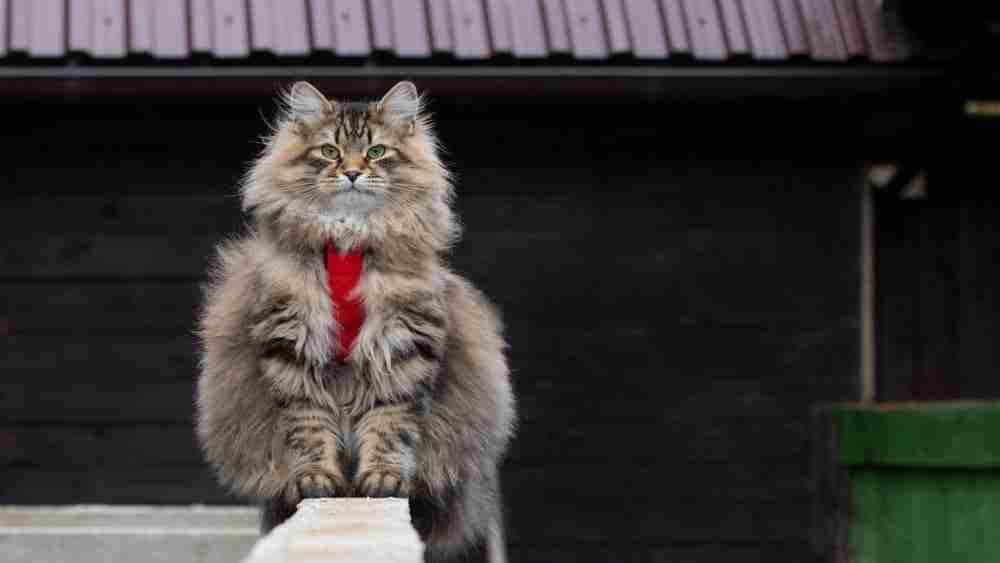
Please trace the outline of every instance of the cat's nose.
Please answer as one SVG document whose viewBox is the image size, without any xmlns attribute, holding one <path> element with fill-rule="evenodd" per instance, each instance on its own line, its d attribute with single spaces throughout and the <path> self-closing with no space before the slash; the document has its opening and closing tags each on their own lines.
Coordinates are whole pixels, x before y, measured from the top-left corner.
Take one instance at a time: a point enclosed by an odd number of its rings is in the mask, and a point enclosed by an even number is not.
<svg viewBox="0 0 1000 563">
<path fill-rule="evenodd" d="M 357 170 L 349 170 L 342 173 L 351 181 L 349 182 L 354 183 L 356 179 L 360 176 L 361 172 Z"/>
</svg>

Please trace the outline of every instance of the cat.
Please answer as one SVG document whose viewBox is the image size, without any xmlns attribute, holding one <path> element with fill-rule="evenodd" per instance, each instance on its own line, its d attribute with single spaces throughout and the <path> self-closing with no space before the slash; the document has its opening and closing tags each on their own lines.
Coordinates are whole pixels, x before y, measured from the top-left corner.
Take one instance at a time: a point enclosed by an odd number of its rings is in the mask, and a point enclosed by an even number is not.
<svg viewBox="0 0 1000 563">
<path fill-rule="evenodd" d="M 499 312 L 477 288 L 448 268 L 444 258 L 461 233 L 452 207 L 454 191 L 431 122 L 414 84 L 400 81 L 377 102 L 332 101 L 307 82 L 297 82 L 284 94 L 282 111 L 241 185 L 242 207 L 251 218 L 244 234 L 221 244 L 207 283 L 198 328 L 202 356 L 197 391 L 197 432 L 204 454 L 222 482 L 236 493 L 262 503 L 262 530 L 269 530 L 291 515 L 302 498 L 356 496 L 409 498 L 414 526 L 426 543 L 426 560 L 441 561 L 472 556 L 500 562 L 505 559 L 498 469 L 513 434 L 516 414 Z"/>
</svg>

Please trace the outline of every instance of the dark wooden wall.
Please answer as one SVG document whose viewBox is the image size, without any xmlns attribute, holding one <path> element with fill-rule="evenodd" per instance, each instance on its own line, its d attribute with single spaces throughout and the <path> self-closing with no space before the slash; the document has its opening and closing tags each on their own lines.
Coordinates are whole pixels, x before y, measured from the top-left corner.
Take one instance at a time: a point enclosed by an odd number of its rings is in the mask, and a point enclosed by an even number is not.
<svg viewBox="0 0 1000 563">
<path fill-rule="evenodd" d="M 779 147 L 712 110 L 689 117 L 685 108 L 593 106 L 481 107 L 470 101 L 441 109 L 440 126 L 460 179 L 459 209 L 467 229 L 453 264 L 486 290 L 505 310 L 522 423 L 504 473 L 513 561 L 641 561 L 804 560 L 809 554 L 808 413 L 813 402 L 856 398 L 858 363 L 860 161 L 855 154 L 817 149 L 795 139 L 822 139 L 824 132 L 803 125 Z M 195 351 L 192 331 L 202 275 L 214 242 L 242 224 L 233 187 L 265 126 L 254 105 L 163 105 L 137 102 L 128 106 L 8 106 L 9 120 L 0 140 L 3 150 L 0 271 L 0 503 L 232 503 L 203 465 L 192 432 Z"/>
<path fill-rule="evenodd" d="M 902 198 L 887 194 L 877 199 L 879 300 L 878 315 L 879 399 L 886 401 L 896 401 L 1000 398 L 1000 354 L 996 348 L 1000 334 L 1000 299 L 996 296 L 1000 278 L 1000 240 L 997 229 L 1000 212 L 1000 196 L 987 178 L 994 176 L 992 148 L 996 122 L 990 128 L 968 122 L 955 137 L 958 142 L 922 162 L 927 191 L 918 198 Z"/>
</svg>

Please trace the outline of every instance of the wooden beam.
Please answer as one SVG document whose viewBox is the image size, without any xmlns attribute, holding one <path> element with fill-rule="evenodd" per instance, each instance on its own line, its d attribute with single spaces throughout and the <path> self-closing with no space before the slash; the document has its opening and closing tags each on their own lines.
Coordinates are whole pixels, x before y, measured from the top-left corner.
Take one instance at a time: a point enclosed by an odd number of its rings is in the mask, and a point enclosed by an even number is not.
<svg viewBox="0 0 1000 563">
<path fill-rule="evenodd" d="M 308 499 L 299 504 L 297 511 L 289 520 L 274 529 L 257 543 L 243 563 L 279 563 L 342 562 L 358 563 L 391 561 L 401 563 L 419 563 L 423 561 L 423 546 L 410 522 L 409 502 L 405 499 L 331 498 L 327 499 Z"/>
<path fill-rule="evenodd" d="M 909 97 L 946 99 L 947 76 L 938 69 L 859 67 L 848 68 L 727 66 L 723 67 L 590 67 L 572 66 L 500 67 L 368 66 L 341 65 L 335 66 L 264 66 L 200 67 L 196 66 L 0 67 L 0 93 L 37 100 L 48 98 L 65 99 L 131 97 L 138 95 L 168 95 L 175 98 L 218 98 L 238 94 L 274 95 L 288 80 L 307 79 L 332 86 L 344 97 L 376 96 L 402 78 L 410 79 L 438 95 L 496 95 L 501 92 L 500 103 L 518 104 L 529 96 L 532 101 L 591 95 L 618 102 L 623 100 L 672 101 L 745 101 L 749 98 L 854 100 L 866 97 L 886 100 L 894 98 L 897 105 Z"/>
</svg>

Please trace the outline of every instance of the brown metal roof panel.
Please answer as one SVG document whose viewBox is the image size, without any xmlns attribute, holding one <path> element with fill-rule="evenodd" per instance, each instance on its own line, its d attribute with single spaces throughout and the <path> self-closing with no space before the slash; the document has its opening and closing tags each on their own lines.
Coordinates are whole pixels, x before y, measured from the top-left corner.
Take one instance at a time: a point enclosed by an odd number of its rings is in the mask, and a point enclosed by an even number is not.
<svg viewBox="0 0 1000 563">
<path fill-rule="evenodd" d="M 191 50 L 195 52 L 209 52 L 213 50 L 212 26 L 213 28 L 212 7 L 210 0 L 191 0 L 189 17 L 190 41 Z"/>
<path fill-rule="evenodd" d="M 431 34 L 432 46 L 435 51 L 446 52 L 451 52 L 453 43 L 452 35 L 450 9 L 448 4 L 448 0 L 429 0 L 428 3 Z"/>
<path fill-rule="evenodd" d="M 607 29 L 609 49 L 613 53 L 629 53 L 631 48 L 622 0 L 603 0 L 602 2 Z"/>
<path fill-rule="evenodd" d="M 628 21 L 632 39 L 633 55 L 642 59 L 664 58 L 669 54 L 666 39 L 661 21 L 660 13 L 655 0 L 625 0 L 624 4 L 626 16 Z"/>
<path fill-rule="evenodd" d="M 8 48 L 7 22 L 8 6 L 8 0 L 0 0 L 0 55 L 6 55 Z"/>
<path fill-rule="evenodd" d="M 309 0 L 309 17 L 312 46 L 316 51 L 333 51 L 334 45 L 332 14 L 333 4 L 330 0 Z"/>
<path fill-rule="evenodd" d="M 371 47 L 366 6 L 365 0 L 337 0 L 333 14 L 334 26 L 334 37 L 336 53 L 341 56 L 364 56 L 370 54 Z"/>
<path fill-rule="evenodd" d="M 272 33 L 274 52 L 279 55 L 290 56 L 306 56 L 313 50 L 310 41 L 309 25 L 306 0 L 272 0 L 271 10 L 270 14 L 272 18 Z"/>
<path fill-rule="evenodd" d="M 68 21 L 69 25 L 68 38 L 68 50 L 74 52 L 88 52 L 90 48 L 91 24 L 91 8 L 89 0 L 69 0 L 68 5 Z M 5 9 L 0 10 L 0 21 L 4 18 Z M 0 34 L 2 34 L 6 25 L 0 25 Z M 6 6 L 6 0 L 0 0 L 0 5 Z"/>
<path fill-rule="evenodd" d="M 65 13 L 66 3 L 62 0 L 36 0 L 31 5 L 32 12 L 30 17 L 31 25 L 29 54 L 34 57 L 60 57 L 66 54 Z"/>
<path fill-rule="evenodd" d="M 797 0 L 776 0 L 786 43 L 787 48 L 789 55 L 804 55 L 809 54 L 810 50 L 803 22 L 798 5 Z"/>
<path fill-rule="evenodd" d="M 543 8 L 550 50 L 557 53 L 566 53 L 570 51 L 570 43 L 567 26 L 566 14 L 561 0 L 543 0 Z"/>
<path fill-rule="evenodd" d="M 691 51 L 691 43 L 685 23 L 684 11 L 680 0 L 661 0 L 661 7 L 666 26 L 666 33 L 669 51 L 673 54 L 689 54 Z"/>
<path fill-rule="evenodd" d="M 393 48 L 392 39 L 392 34 L 390 0 L 369 0 L 369 12 L 371 20 L 372 38 L 372 45 L 375 50 L 389 50 Z"/>
<path fill-rule="evenodd" d="M 10 11 L 10 51 L 28 51 L 30 44 L 30 30 L 31 0 L 11 0 Z"/>
<path fill-rule="evenodd" d="M 786 59 L 788 55 L 777 7 L 772 0 L 741 0 L 752 55 L 755 59 L 764 60 L 775 60 Z"/>
<path fill-rule="evenodd" d="M 573 54 L 577 59 L 605 59 L 609 56 L 609 52 L 605 37 L 602 12 L 598 0 L 575 0 L 566 4 Z"/>
<path fill-rule="evenodd" d="M 506 0 L 486 0 L 486 11 L 488 24 L 492 41 L 492 50 L 496 53 L 511 53 L 512 45 L 510 21 L 507 6 Z"/>
<path fill-rule="evenodd" d="M 837 19 L 836 13 L 831 0 L 799 0 L 806 32 L 809 41 L 811 57 L 818 61 L 845 61 L 848 57 L 847 51 Z"/>
<path fill-rule="evenodd" d="M 183 58 L 188 56 L 190 52 L 188 38 L 187 19 L 187 3 L 183 0 L 156 0 L 153 4 L 154 8 L 153 53 L 157 58 Z"/>
<path fill-rule="evenodd" d="M 152 0 L 129 0 L 127 12 L 129 29 L 128 28 L 129 51 L 137 54 L 151 53 L 152 49 L 153 25 L 153 11 Z"/>
<path fill-rule="evenodd" d="M 885 20 L 877 0 L 857 0 L 856 6 L 858 13 L 867 42 L 869 58 L 875 62 L 893 62 L 905 59 L 909 54 L 904 44 L 896 40 L 889 34 Z"/>
<path fill-rule="evenodd" d="M 464 59 L 479 59 L 489 57 L 491 53 L 489 39 L 487 34 L 484 9 L 480 2 L 468 2 L 464 0 L 450 0 L 451 11 L 455 44 L 454 51 L 456 57 Z"/>
<path fill-rule="evenodd" d="M 275 39 L 273 36 L 273 22 L 272 5 L 271 0 L 249 0 L 249 13 L 250 45 L 252 50 L 257 51 L 273 51 L 275 47 Z"/>
<path fill-rule="evenodd" d="M 431 51 L 428 22 L 424 3 L 411 0 L 391 0 L 390 5 L 391 12 L 390 19 L 393 25 L 393 39 L 394 51 L 398 57 L 411 58 L 430 57 Z"/>
<path fill-rule="evenodd" d="M 213 54 L 220 58 L 235 58 L 248 56 L 250 48 L 250 24 L 247 12 L 247 3 L 243 0 L 215 0 L 212 4 L 212 15 Z"/>
<path fill-rule="evenodd" d="M 728 47 L 730 54 L 737 55 L 744 55 L 750 53 L 749 43 L 747 37 L 746 28 L 739 4 L 738 0 L 718 0 L 724 29 Z"/>
<path fill-rule="evenodd" d="M 728 51 L 719 16 L 715 2 L 710 0 L 683 0 L 683 6 L 686 18 L 687 27 L 691 32 L 692 51 L 695 58 L 702 60 L 720 61 L 728 58 Z"/>
<path fill-rule="evenodd" d="M 126 28 L 125 5 L 124 0 L 94 0 L 94 13 L 92 19 L 93 30 L 92 35 L 91 55 L 97 58 L 111 58 L 124 57 L 126 53 Z"/>
<path fill-rule="evenodd" d="M 864 56 L 867 52 L 867 46 L 857 11 L 857 6 L 855 0 L 833 0 L 836 13 L 846 48 L 849 57 Z"/>
<path fill-rule="evenodd" d="M 511 14 L 511 25 L 512 51 L 515 56 L 522 58 L 540 58 L 548 55 L 548 50 L 542 12 L 540 2 L 520 0 L 510 4 Z"/>
</svg>

